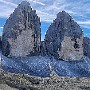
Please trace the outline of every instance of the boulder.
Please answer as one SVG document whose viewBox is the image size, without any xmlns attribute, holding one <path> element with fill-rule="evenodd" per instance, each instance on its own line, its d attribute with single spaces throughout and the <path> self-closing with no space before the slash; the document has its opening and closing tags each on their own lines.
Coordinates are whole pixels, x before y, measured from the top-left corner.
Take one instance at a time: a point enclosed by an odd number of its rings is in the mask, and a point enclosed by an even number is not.
<svg viewBox="0 0 90 90">
<path fill-rule="evenodd" d="M 75 22 L 69 14 L 64 11 L 60 12 L 57 15 L 57 17 L 50 26 L 46 33 L 45 38 L 46 51 L 48 55 L 54 55 L 56 58 L 66 60 L 80 60 L 83 56 L 83 34 L 82 30 L 79 25 Z"/>
<path fill-rule="evenodd" d="M 90 59 L 90 39 L 88 37 L 84 37 L 84 41 L 83 39 L 84 43 L 83 44 L 84 46 L 84 55 L 89 57 Z"/>
<path fill-rule="evenodd" d="M 24 57 L 28 55 L 35 55 L 39 53 L 40 52 L 41 36 L 41 30 L 40 25 L 41 27 L 40 19 L 37 15 L 35 10 L 32 10 L 31 6 L 30 8 L 30 3 L 26 1 L 22 1 L 24 2 L 20 2 L 22 3 L 18 5 L 18 6 L 10 16 L 7 20 L 4 26 L 2 38 L 2 54 L 8 57 L 14 57 L 12 56 L 19 57 Z"/>
</svg>

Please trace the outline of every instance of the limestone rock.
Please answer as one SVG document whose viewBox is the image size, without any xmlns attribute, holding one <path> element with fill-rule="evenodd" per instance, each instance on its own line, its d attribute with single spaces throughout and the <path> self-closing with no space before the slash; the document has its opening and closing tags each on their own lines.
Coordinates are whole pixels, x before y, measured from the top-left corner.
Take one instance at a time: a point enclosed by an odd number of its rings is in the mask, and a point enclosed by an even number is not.
<svg viewBox="0 0 90 90">
<path fill-rule="evenodd" d="M 22 3 L 18 5 L 18 6 L 10 16 L 7 20 L 5 25 L 4 26 L 2 38 L 2 51 L 3 55 L 10 57 L 9 56 L 23 57 L 27 55 L 32 55 L 39 52 L 40 51 L 41 37 L 41 30 L 40 25 L 41 27 L 40 19 L 37 15 L 35 10 L 31 10 L 33 9 L 31 8 L 29 3 L 26 1 L 22 1 L 24 2 L 20 2 Z"/>
<path fill-rule="evenodd" d="M 83 56 L 83 33 L 80 27 L 72 18 L 69 14 L 64 11 L 63 11 L 59 13 L 58 12 L 57 17 L 50 26 L 46 33 L 45 39 L 46 49 L 46 50 L 49 55 L 53 55 L 59 59 L 68 60 L 80 60 Z"/>
<path fill-rule="evenodd" d="M 89 57 L 90 59 L 90 39 L 88 37 L 84 37 L 84 44 L 83 42 L 84 46 L 84 55 Z"/>
</svg>

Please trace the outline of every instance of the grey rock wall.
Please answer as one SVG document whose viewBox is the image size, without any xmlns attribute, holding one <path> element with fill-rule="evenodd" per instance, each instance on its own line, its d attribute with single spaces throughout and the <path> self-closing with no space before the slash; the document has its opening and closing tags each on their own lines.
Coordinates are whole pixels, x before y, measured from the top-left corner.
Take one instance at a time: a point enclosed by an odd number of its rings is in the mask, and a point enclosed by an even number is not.
<svg viewBox="0 0 90 90">
<path fill-rule="evenodd" d="M 84 37 L 84 43 L 83 41 L 84 49 L 84 55 L 89 57 L 90 59 L 90 39 L 88 37 Z"/>
<path fill-rule="evenodd" d="M 39 52 L 40 52 L 41 36 L 41 30 L 40 25 L 41 27 L 40 19 L 37 15 L 35 10 L 31 10 L 33 9 L 31 8 L 29 3 L 26 1 L 22 1 L 24 2 L 20 2 L 22 3 L 18 5 L 18 6 L 10 16 L 7 20 L 5 25 L 4 26 L 2 38 L 2 51 L 3 55 L 10 57 L 14 56 L 19 57 L 23 57 L 29 55 L 34 55 Z"/>
<path fill-rule="evenodd" d="M 72 18 L 69 14 L 64 11 L 63 11 L 59 13 L 58 12 L 57 17 L 50 26 L 46 33 L 45 39 L 46 51 L 49 55 L 53 55 L 59 59 L 68 60 L 80 60 L 83 56 L 83 33 L 80 27 Z"/>
</svg>

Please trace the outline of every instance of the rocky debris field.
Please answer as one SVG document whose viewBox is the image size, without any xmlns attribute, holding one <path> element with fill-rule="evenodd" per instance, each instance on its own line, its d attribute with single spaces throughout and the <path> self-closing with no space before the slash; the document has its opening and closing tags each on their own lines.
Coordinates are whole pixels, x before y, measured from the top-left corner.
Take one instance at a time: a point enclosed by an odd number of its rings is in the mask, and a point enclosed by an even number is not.
<svg viewBox="0 0 90 90">
<path fill-rule="evenodd" d="M 44 77 L 46 78 L 33 76 L 26 74 L 16 74 L 14 73 L 6 72 L 2 70 L 1 72 L 0 70 L 0 90 L 90 90 L 90 78 L 86 77 L 87 78 L 83 77 L 82 78 L 78 77 L 60 77 L 57 75 L 53 75 L 49 77 Z M 6 88 L 8 89 L 5 89 Z"/>
</svg>

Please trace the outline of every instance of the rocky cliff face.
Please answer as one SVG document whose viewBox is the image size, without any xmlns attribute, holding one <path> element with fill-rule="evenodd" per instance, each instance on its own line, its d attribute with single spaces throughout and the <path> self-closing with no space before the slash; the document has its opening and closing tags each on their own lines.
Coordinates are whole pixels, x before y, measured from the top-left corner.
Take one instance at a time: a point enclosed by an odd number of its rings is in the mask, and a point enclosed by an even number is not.
<svg viewBox="0 0 90 90">
<path fill-rule="evenodd" d="M 70 15 L 64 11 L 63 11 L 59 13 L 58 12 L 57 17 L 50 26 L 47 32 L 46 31 L 45 42 L 46 46 L 46 50 L 48 54 L 53 55 L 58 58 L 60 59 L 67 60 L 80 60 L 83 56 L 83 48 L 82 43 L 83 45 L 83 34 L 81 29 L 79 25 L 75 22 L 74 21 Z"/>
<path fill-rule="evenodd" d="M 36 53 L 40 51 L 41 35 L 41 31 L 40 27 L 41 23 L 40 24 L 40 19 L 37 15 L 35 10 L 31 10 L 33 9 L 31 8 L 29 3 L 25 1 L 22 2 L 22 3 L 18 5 L 18 6 L 10 16 L 7 20 L 5 25 L 4 26 L 2 38 L 2 53 L 6 56 L 10 56 L 23 57 L 30 54 L 31 56 L 34 53 Z"/>
<path fill-rule="evenodd" d="M 83 41 L 84 47 L 84 55 L 88 56 L 90 59 L 90 39 L 86 37 L 84 37 L 84 43 Z"/>
</svg>

